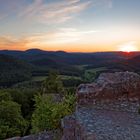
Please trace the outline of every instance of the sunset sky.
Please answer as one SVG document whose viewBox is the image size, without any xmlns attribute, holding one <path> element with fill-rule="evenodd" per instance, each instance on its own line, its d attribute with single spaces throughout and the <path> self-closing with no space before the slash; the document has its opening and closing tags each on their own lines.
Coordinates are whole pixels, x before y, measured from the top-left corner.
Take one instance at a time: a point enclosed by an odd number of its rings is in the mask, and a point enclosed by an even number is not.
<svg viewBox="0 0 140 140">
<path fill-rule="evenodd" d="M 86 52 L 109 51 L 121 51 L 126 50 L 129 48 L 135 51 L 140 51 L 140 0 L 0 0 L 0 50 L 4 49 L 15 50 L 24 50 L 32 48 L 37 48 L 45 50 L 62 50 L 70 52 Z"/>
</svg>

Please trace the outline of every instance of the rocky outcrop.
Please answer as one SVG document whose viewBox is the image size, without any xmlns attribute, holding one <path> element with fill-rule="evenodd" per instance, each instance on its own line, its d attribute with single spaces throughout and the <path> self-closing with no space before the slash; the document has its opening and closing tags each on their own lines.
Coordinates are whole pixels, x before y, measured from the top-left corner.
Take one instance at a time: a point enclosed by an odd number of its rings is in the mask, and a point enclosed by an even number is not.
<svg viewBox="0 0 140 140">
<path fill-rule="evenodd" d="M 76 115 L 76 121 L 82 128 L 82 132 L 80 129 L 80 137 L 81 135 L 83 139 L 78 139 L 76 136 L 74 140 L 139 140 L 140 132 L 140 115 L 137 113 L 133 113 L 129 112 L 119 111 L 100 109 L 96 109 L 92 106 L 88 107 L 90 106 L 83 107 L 85 106 L 81 106 L 76 112 L 75 117 Z M 71 140 L 70 137 L 66 139 L 64 140 Z M 69 133 L 71 132 L 70 130 Z"/>
<path fill-rule="evenodd" d="M 93 83 L 89 84 L 81 84 L 77 89 L 77 94 L 76 92 L 77 100 L 77 105 L 74 117 L 70 116 L 63 119 L 63 126 L 64 134 L 62 140 L 110 140 L 108 139 L 115 140 L 139 140 L 140 120 L 140 116 L 138 115 L 138 111 L 140 100 L 140 77 L 138 74 L 131 72 L 118 72 L 114 73 L 105 73 L 101 74 L 97 80 Z"/>
<path fill-rule="evenodd" d="M 85 140 L 84 134 L 84 130 L 80 123 L 77 121 L 76 114 L 72 114 L 74 115 L 64 117 L 61 122 L 61 125 L 63 129 L 63 136 L 61 140 Z"/>
<path fill-rule="evenodd" d="M 61 131 L 59 130 L 55 130 L 53 131 L 47 131 L 41 132 L 37 134 L 34 134 L 22 137 L 15 137 L 7 139 L 8 140 L 53 140 L 57 139 L 60 140 L 61 138 Z"/>
<path fill-rule="evenodd" d="M 97 80 L 93 83 L 89 84 L 81 84 L 77 89 L 77 94 L 76 92 L 77 97 L 77 101 L 78 105 L 88 105 L 90 104 L 99 105 L 111 103 L 114 104 L 114 107 L 122 108 L 121 106 L 122 105 L 124 109 L 124 106 L 128 107 L 128 103 L 132 103 L 131 108 L 133 105 L 133 103 L 137 103 L 133 106 L 138 106 L 138 105 L 140 101 L 140 77 L 138 74 L 131 72 L 118 72 L 114 73 L 105 73 L 101 74 Z M 121 105 L 120 103 L 124 103 L 122 104 Z M 119 107 L 118 105 L 120 104 L 120 105 Z"/>
<path fill-rule="evenodd" d="M 77 94 L 76 92 L 77 100 L 76 112 L 69 116 L 64 117 L 61 122 L 61 125 L 63 130 L 63 134 L 62 138 L 56 138 L 63 140 L 139 140 L 140 120 L 140 116 L 137 112 L 139 107 L 140 99 L 140 77 L 138 74 L 131 72 L 118 72 L 114 73 L 105 73 L 101 74 L 97 80 L 93 83 L 89 84 L 81 84 L 77 89 Z M 32 135 L 21 138 L 9 139 L 12 140 L 54 140 L 53 133 L 44 132 L 36 135 Z"/>
<path fill-rule="evenodd" d="M 80 112 L 74 112 L 76 113 L 71 116 L 67 116 L 64 118 L 62 120 L 63 136 L 61 140 L 96 140 L 95 138 L 95 134 L 91 133 L 87 133 L 87 132 L 85 128 L 82 123 L 82 121 L 81 123 L 78 116 L 80 115 L 78 113 Z M 88 117 L 87 120 L 89 119 Z M 82 116 L 81 114 L 80 116 Z"/>
</svg>

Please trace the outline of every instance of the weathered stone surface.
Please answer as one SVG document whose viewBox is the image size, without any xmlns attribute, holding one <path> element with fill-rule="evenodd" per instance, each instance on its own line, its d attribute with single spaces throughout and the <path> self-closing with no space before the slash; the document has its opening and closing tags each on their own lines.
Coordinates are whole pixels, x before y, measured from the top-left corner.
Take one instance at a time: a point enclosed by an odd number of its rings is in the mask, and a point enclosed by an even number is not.
<svg viewBox="0 0 140 140">
<path fill-rule="evenodd" d="M 64 136 L 62 140 L 140 140 L 140 114 L 139 116 L 138 111 L 140 100 L 140 77 L 138 74 L 131 72 L 118 72 L 116 73 L 104 73 L 99 76 L 95 83 L 87 84 L 81 84 L 77 89 L 77 108 L 75 114 L 74 113 L 75 118 L 72 123 L 71 118 L 72 117 L 64 118 L 63 122 L 65 122 L 63 127 L 64 131 Z M 71 128 L 66 129 L 67 125 Z"/>
<path fill-rule="evenodd" d="M 5 139 L 8 140 L 20 140 L 22 138 L 20 137 L 12 137 L 14 138 Z"/>
<path fill-rule="evenodd" d="M 86 140 L 85 137 L 84 129 L 82 125 L 81 125 L 77 119 L 76 114 L 74 114 L 70 116 L 66 116 L 66 117 L 62 119 L 61 124 L 61 125 L 63 129 L 63 136 L 61 140 Z M 93 138 L 92 140 L 94 140 Z"/>
<path fill-rule="evenodd" d="M 120 111 L 116 111 L 99 109 L 95 109 L 95 108 L 91 106 L 87 106 L 85 107 L 81 106 L 80 108 L 77 108 L 77 110 L 74 115 L 76 115 L 73 117 L 69 116 L 64 118 L 63 120 L 64 122 L 63 127 L 64 131 L 64 135 L 62 139 L 63 140 L 139 140 L 140 138 L 140 115 L 137 113 L 128 112 Z"/>
<path fill-rule="evenodd" d="M 58 139 L 58 140 L 62 139 L 60 138 L 61 136 L 61 133 L 60 136 L 60 137 L 59 137 L 55 136 L 57 135 L 55 134 L 60 132 L 50 131 L 45 131 L 43 132 L 42 132 L 38 134 L 30 135 L 22 137 L 17 137 L 6 139 L 9 140 L 55 140 L 56 138 L 57 137 Z M 58 131 L 57 129 L 56 131 Z"/>
<path fill-rule="evenodd" d="M 116 103 L 115 107 L 118 104 L 124 103 L 123 104 L 119 106 L 121 108 L 125 102 L 130 103 L 128 102 L 139 104 L 140 100 L 140 77 L 138 74 L 131 72 L 117 72 L 115 73 L 104 73 L 100 75 L 96 82 L 89 84 L 81 84 L 77 89 L 77 94 L 76 92 L 77 98 L 77 103 L 80 105 L 95 104 L 112 103 Z M 129 106 L 129 104 L 125 104 L 127 109 L 127 106 Z"/>
<path fill-rule="evenodd" d="M 140 115 L 136 113 L 126 112 L 119 111 L 103 110 L 99 110 L 89 106 L 87 107 L 82 107 L 78 108 L 76 115 L 76 118 L 83 127 L 84 125 L 84 132 L 87 136 L 87 139 L 85 140 L 90 140 L 88 137 L 88 136 L 93 135 L 95 140 L 139 140 L 140 138 Z"/>
</svg>

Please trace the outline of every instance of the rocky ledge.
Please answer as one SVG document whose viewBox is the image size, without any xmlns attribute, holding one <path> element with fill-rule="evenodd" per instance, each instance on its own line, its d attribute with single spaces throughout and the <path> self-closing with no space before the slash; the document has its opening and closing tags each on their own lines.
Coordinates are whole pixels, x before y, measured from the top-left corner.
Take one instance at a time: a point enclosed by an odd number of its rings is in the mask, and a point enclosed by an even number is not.
<svg viewBox="0 0 140 140">
<path fill-rule="evenodd" d="M 109 103 L 113 102 L 114 104 L 118 102 L 118 105 L 125 102 L 126 109 L 128 103 L 128 106 L 130 106 L 129 103 L 136 103 L 136 106 L 138 106 L 140 99 L 140 77 L 138 74 L 131 72 L 118 72 L 114 73 L 105 73 L 101 74 L 97 80 L 93 83 L 89 84 L 81 84 L 77 89 L 77 94 L 76 92 L 77 97 L 77 101 L 78 105 L 86 105 L 93 104 L 97 105 L 106 103 L 110 104 Z M 120 108 L 124 108 L 123 104 Z M 113 106 L 114 107 L 117 105 Z M 126 105 L 126 101 L 127 103 Z"/>
<path fill-rule="evenodd" d="M 22 137 L 15 137 L 7 139 L 5 140 L 60 140 L 61 138 L 61 134 L 62 136 L 61 132 L 62 134 L 61 130 L 57 129 L 59 130 L 49 131 L 47 131 L 41 132 L 37 134 L 34 134 Z"/>
<path fill-rule="evenodd" d="M 82 107 L 78 108 L 75 114 L 75 119 L 70 117 L 67 117 L 63 119 L 63 123 L 65 123 L 64 128 L 64 135 L 62 140 L 139 140 L 140 138 L 140 116 L 138 113 L 134 113 L 119 111 L 105 110 L 101 110 L 86 106 L 87 107 Z"/>
<path fill-rule="evenodd" d="M 140 115 L 138 114 L 138 110 L 140 107 L 140 77 L 138 74 L 131 72 L 117 72 L 115 73 L 105 73 L 101 74 L 97 80 L 93 83 L 89 84 L 81 84 L 77 89 L 77 94 L 76 92 L 77 100 L 77 105 L 76 110 L 73 116 L 65 117 L 62 121 L 64 131 L 63 140 L 140 140 Z"/>
</svg>

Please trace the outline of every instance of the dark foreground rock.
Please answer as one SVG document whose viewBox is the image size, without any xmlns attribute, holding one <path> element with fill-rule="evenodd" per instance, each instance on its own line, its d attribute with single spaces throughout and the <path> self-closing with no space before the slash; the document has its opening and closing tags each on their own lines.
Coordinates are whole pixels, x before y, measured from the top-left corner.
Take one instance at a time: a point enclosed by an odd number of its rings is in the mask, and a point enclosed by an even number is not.
<svg viewBox="0 0 140 140">
<path fill-rule="evenodd" d="M 23 137 L 16 137 L 8 139 L 6 140 L 60 140 L 62 136 L 62 134 L 61 130 L 56 130 L 54 131 L 47 131 L 41 132 L 37 134 L 25 136 Z"/>
</svg>

